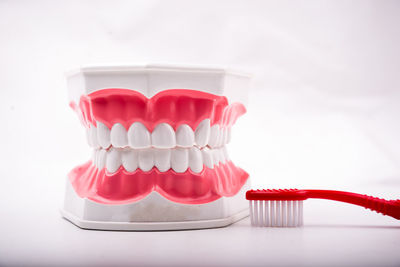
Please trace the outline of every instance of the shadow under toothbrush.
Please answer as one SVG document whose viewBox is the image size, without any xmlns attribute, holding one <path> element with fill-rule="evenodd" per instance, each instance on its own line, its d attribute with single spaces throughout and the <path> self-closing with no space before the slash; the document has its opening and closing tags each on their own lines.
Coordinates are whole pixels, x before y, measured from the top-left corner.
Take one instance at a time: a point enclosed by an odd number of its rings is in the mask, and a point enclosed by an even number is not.
<svg viewBox="0 0 400 267">
<path fill-rule="evenodd" d="M 396 229 L 400 230 L 400 224 L 399 226 L 393 225 L 368 225 L 350 224 L 306 224 L 301 228 L 349 228 L 372 229 L 392 229 L 390 230 Z"/>
</svg>

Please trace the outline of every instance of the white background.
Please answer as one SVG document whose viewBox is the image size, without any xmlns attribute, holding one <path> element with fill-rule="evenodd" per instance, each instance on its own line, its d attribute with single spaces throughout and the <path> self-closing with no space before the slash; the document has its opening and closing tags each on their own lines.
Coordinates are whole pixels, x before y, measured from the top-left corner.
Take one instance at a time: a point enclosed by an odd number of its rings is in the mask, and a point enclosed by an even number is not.
<svg viewBox="0 0 400 267">
<path fill-rule="evenodd" d="M 400 15 L 400 1 L 79 1 L 4 1 L 0 2 L 0 108 L 2 124 L 0 135 L 2 142 L 0 157 L 0 265 L 53 265 L 131 263 L 152 265 L 164 263 L 185 265 L 186 261 L 203 259 L 203 254 L 210 256 L 203 260 L 204 264 L 305 264 L 359 265 L 364 263 L 400 266 L 400 237 L 399 223 L 394 220 L 344 205 L 325 202 L 306 203 L 310 214 L 306 227 L 298 231 L 269 229 L 255 234 L 246 221 L 225 229 L 187 232 L 147 233 L 111 233 L 80 230 L 60 219 L 57 209 L 61 206 L 66 173 L 74 166 L 86 161 L 90 156 L 83 129 L 75 115 L 69 108 L 64 72 L 79 65 L 111 63 L 135 64 L 146 63 L 172 63 L 222 66 L 246 71 L 254 74 L 247 114 L 234 126 L 233 141 L 228 148 L 233 161 L 250 173 L 254 187 L 287 187 L 340 189 L 396 198 L 400 196 Z M 135 250 L 135 240 L 138 236 L 158 257 L 142 249 Z M 232 247 L 224 253 L 207 253 L 207 247 L 213 248 Z M 189 237 L 198 241 L 199 247 L 195 244 L 180 247 Z M 101 245 L 99 240 L 107 240 L 122 250 Z M 272 254 L 262 253 L 262 247 L 275 249 Z M 360 248 L 353 253 L 342 243 Z M 310 256 L 319 248 L 325 248 L 315 257 Z M 322 242 L 325 236 L 332 238 L 332 242 Z M 177 250 L 165 249 L 169 244 Z M 236 232 L 238 239 L 229 239 Z M 349 233 L 356 235 L 350 242 Z M 137 256 L 128 258 L 130 251 Z M 179 253 L 187 249 L 193 253 Z M 128 243 L 132 250 L 125 250 Z M 226 244 L 220 238 L 230 240 Z"/>
</svg>

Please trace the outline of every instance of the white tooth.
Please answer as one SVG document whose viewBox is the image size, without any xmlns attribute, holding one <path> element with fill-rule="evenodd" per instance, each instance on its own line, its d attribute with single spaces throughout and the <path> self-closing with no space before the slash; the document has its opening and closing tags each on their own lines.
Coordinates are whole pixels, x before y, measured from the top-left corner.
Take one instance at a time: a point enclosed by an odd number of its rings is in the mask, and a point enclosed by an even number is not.
<svg viewBox="0 0 400 267">
<path fill-rule="evenodd" d="M 171 166 L 174 171 L 178 173 L 181 173 L 186 171 L 188 167 L 188 149 L 180 148 L 176 148 L 171 151 Z"/>
<path fill-rule="evenodd" d="M 229 127 L 227 133 L 227 139 L 226 144 L 230 143 L 231 141 L 231 127 Z"/>
<path fill-rule="evenodd" d="M 196 144 L 200 147 L 202 147 L 206 146 L 209 140 L 210 132 L 210 121 L 209 119 L 205 119 L 198 125 L 194 133 L 195 135 L 195 140 Z"/>
<path fill-rule="evenodd" d="M 220 148 L 216 150 L 218 150 L 218 151 L 220 162 L 224 163 L 226 162 L 225 155 L 223 151 L 223 148 Z"/>
<path fill-rule="evenodd" d="M 106 166 L 106 170 L 107 168 L 108 172 L 112 173 L 116 172 L 119 168 L 121 164 L 121 157 L 120 153 L 117 149 L 111 148 L 111 149 L 107 151 Z"/>
<path fill-rule="evenodd" d="M 91 137 L 90 128 L 86 128 L 86 134 L 87 142 L 90 147 L 93 147 L 93 143 Z"/>
<path fill-rule="evenodd" d="M 213 161 L 214 165 L 219 165 L 220 161 L 221 161 L 220 156 L 219 149 L 212 149 Z"/>
<path fill-rule="evenodd" d="M 97 133 L 98 141 L 99 145 L 103 148 L 108 148 L 110 145 L 111 144 L 110 139 L 110 131 L 107 126 L 100 122 L 97 122 Z"/>
<path fill-rule="evenodd" d="M 224 129 L 222 128 L 220 128 L 217 141 L 217 146 L 218 148 L 222 146 L 223 142 L 223 135 Z"/>
<path fill-rule="evenodd" d="M 222 146 L 226 144 L 227 142 L 227 138 L 228 130 L 227 128 L 223 128 L 222 130 L 222 134 L 220 146 Z"/>
<path fill-rule="evenodd" d="M 196 173 L 198 173 L 202 171 L 203 167 L 202 156 L 200 151 L 197 147 L 193 147 L 189 149 L 189 166 L 192 171 Z"/>
<path fill-rule="evenodd" d="M 149 171 L 153 168 L 154 164 L 154 158 L 153 151 L 154 150 L 150 149 L 139 150 L 138 160 L 138 164 L 140 169 L 144 171 Z"/>
<path fill-rule="evenodd" d="M 161 123 L 156 126 L 151 135 L 152 143 L 153 146 L 157 148 L 171 148 L 175 147 L 176 144 L 175 133 L 173 129 L 169 124 L 165 123 Z"/>
<path fill-rule="evenodd" d="M 214 165 L 212 151 L 207 147 L 206 147 L 201 150 L 204 165 L 208 166 L 207 167 L 212 169 Z"/>
<path fill-rule="evenodd" d="M 98 162 L 96 164 L 99 170 L 103 169 L 106 164 L 106 160 L 107 156 L 106 158 L 107 151 L 103 149 L 99 149 L 97 155 L 96 161 Z"/>
<path fill-rule="evenodd" d="M 128 142 L 130 147 L 138 149 L 149 148 L 151 147 L 151 137 L 149 132 L 145 126 L 142 123 L 138 122 L 134 122 L 130 127 L 127 134 Z"/>
<path fill-rule="evenodd" d="M 171 165 L 171 159 L 170 161 L 171 155 L 171 150 L 169 149 L 155 149 L 154 152 L 154 159 L 155 165 L 158 169 L 159 171 L 164 172 L 170 169 Z"/>
<path fill-rule="evenodd" d="M 226 146 L 223 146 L 222 150 L 225 160 L 225 161 L 229 161 L 229 158 Z"/>
<path fill-rule="evenodd" d="M 177 146 L 184 147 L 192 147 L 194 143 L 194 133 L 190 126 L 186 124 L 183 124 L 179 126 L 176 132 L 176 142 Z"/>
<path fill-rule="evenodd" d="M 87 138 L 89 146 L 96 148 L 100 147 L 99 146 L 97 139 L 97 130 L 95 126 L 91 124 L 90 125 L 88 129 L 87 127 Z"/>
<path fill-rule="evenodd" d="M 138 165 L 138 154 L 137 150 L 127 149 L 126 149 L 122 151 L 122 164 L 126 171 L 131 172 L 135 171 L 137 169 Z"/>
<path fill-rule="evenodd" d="M 125 128 L 122 124 L 118 123 L 117 123 L 112 126 L 112 127 L 110 135 L 111 143 L 113 147 L 122 148 L 128 145 L 126 130 Z"/>
<path fill-rule="evenodd" d="M 96 149 L 94 149 L 92 155 L 92 163 L 96 166 L 97 166 L 97 162 L 98 150 Z"/>
<path fill-rule="evenodd" d="M 211 127 L 209 141 L 208 140 L 208 145 L 213 148 L 218 146 L 219 131 L 219 126 L 220 125 L 216 124 Z"/>
</svg>

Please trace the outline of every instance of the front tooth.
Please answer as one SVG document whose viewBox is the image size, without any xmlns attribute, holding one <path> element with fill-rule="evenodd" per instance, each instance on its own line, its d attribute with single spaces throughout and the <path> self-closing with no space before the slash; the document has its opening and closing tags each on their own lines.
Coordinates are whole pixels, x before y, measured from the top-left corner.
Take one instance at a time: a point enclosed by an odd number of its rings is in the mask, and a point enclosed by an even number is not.
<svg viewBox="0 0 400 267">
<path fill-rule="evenodd" d="M 127 134 L 128 142 L 130 147 L 138 149 L 150 148 L 151 146 L 151 137 L 149 132 L 145 126 L 142 123 L 138 122 L 134 122 L 130 127 Z"/>
<path fill-rule="evenodd" d="M 132 172 L 136 170 L 138 166 L 138 154 L 137 150 L 127 149 L 123 151 L 122 152 L 122 164 L 126 171 L 127 170 L 128 172 Z"/>
<path fill-rule="evenodd" d="M 176 142 L 177 146 L 184 147 L 192 147 L 194 143 L 194 133 L 190 126 L 186 124 L 183 124 L 179 126 L 176 132 Z"/>
<path fill-rule="evenodd" d="M 205 148 L 201 150 L 203 161 L 203 162 L 207 167 L 212 169 L 214 165 L 213 161 L 213 157 L 212 152 L 208 147 L 205 147 Z"/>
<path fill-rule="evenodd" d="M 116 149 L 111 148 L 107 153 L 106 166 L 106 170 L 107 168 L 108 172 L 112 173 L 116 172 L 119 168 L 121 164 L 121 157 L 120 152 Z"/>
<path fill-rule="evenodd" d="M 219 126 L 220 125 L 216 124 L 211 127 L 209 141 L 208 140 L 208 145 L 213 148 L 216 147 L 217 147 L 218 143 L 219 134 L 220 130 L 219 131 Z"/>
<path fill-rule="evenodd" d="M 110 136 L 112 146 L 115 147 L 121 148 L 127 146 L 128 142 L 127 140 L 127 136 L 125 127 L 121 124 L 119 123 L 117 123 L 112 126 Z"/>
<path fill-rule="evenodd" d="M 180 148 L 176 148 L 171 151 L 171 166 L 174 171 L 178 173 L 181 173 L 187 170 L 188 166 L 188 149 Z"/>
<path fill-rule="evenodd" d="M 169 149 L 158 149 L 154 151 L 154 159 L 155 165 L 158 169 L 159 171 L 164 172 L 170 169 L 171 165 L 171 159 L 170 161 L 171 155 L 171 150 Z"/>
<path fill-rule="evenodd" d="M 196 147 L 192 147 L 189 151 L 189 166 L 192 171 L 196 173 L 198 173 L 202 171 L 203 167 L 202 156 L 200 150 Z"/>
<path fill-rule="evenodd" d="M 149 171 L 153 168 L 154 164 L 154 158 L 152 149 L 145 149 L 139 151 L 138 162 L 139 168 L 144 171 Z"/>
<path fill-rule="evenodd" d="M 99 149 L 97 154 L 96 161 L 97 163 L 96 164 L 99 170 L 103 169 L 106 164 L 106 160 L 107 156 L 106 157 L 107 151 L 103 149 Z"/>
<path fill-rule="evenodd" d="M 97 122 L 97 133 L 98 141 L 99 145 L 103 148 L 108 148 L 110 145 L 111 144 L 110 139 L 110 131 L 107 126 L 100 122 Z"/>
<path fill-rule="evenodd" d="M 195 141 L 196 143 L 199 147 L 203 147 L 206 146 L 209 140 L 210 132 L 210 121 L 209 119 L 205 119 L 198 125 L 194 133 L 195 137 Z"/>
<path fill-rule="evenodd" d="M 171 148 L 175 147 L 176 144 L 175 133 L 173 129 L 169 124 L 165 123 L 161 123 L 156 126 L 151 135 L 152 143 L 153 146 L 157 148 Z"/>
</svg>

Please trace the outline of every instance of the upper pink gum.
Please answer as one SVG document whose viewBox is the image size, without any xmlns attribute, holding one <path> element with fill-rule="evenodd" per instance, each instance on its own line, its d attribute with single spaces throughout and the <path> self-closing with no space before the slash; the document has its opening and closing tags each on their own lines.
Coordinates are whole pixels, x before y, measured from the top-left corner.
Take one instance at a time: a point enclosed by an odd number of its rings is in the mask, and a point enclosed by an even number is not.
<svg viewBox="0 0 400 267">
<path fill-rule="evenodd" d="M 96 126 L 96 121 L 100 121 L 111 129 L 115 123 L 121 123 L 127 130 L 133 122 L 142 122 L 150 132 L 160 123 L 168 123 L 176 130 L 179 125 L 183 124 L 187 124 L 194 130 L 203 119 L 210 119 L 211 125 L 218 124 L 222 127 L 229 127 L 235 123 L 236 119 L 246 112 L 244 105 L 240 103 L 234 103 L 228 106 L 228 99 L 224 96 L 219 96 L 204 92 L 195 90 L 183 89 L 173 89 L 162 91 L 150 98 L 148 98 L 139 92 L 127 89 L 112 88 L 99 90 L 86 95 L 81 96 L 79 105 L 80 113 L 78 110 L 76 104 L 72 102 L 70 106 L 77 111 L 79 116 L 86 127 L 92 124 Z"/>
</svg>

